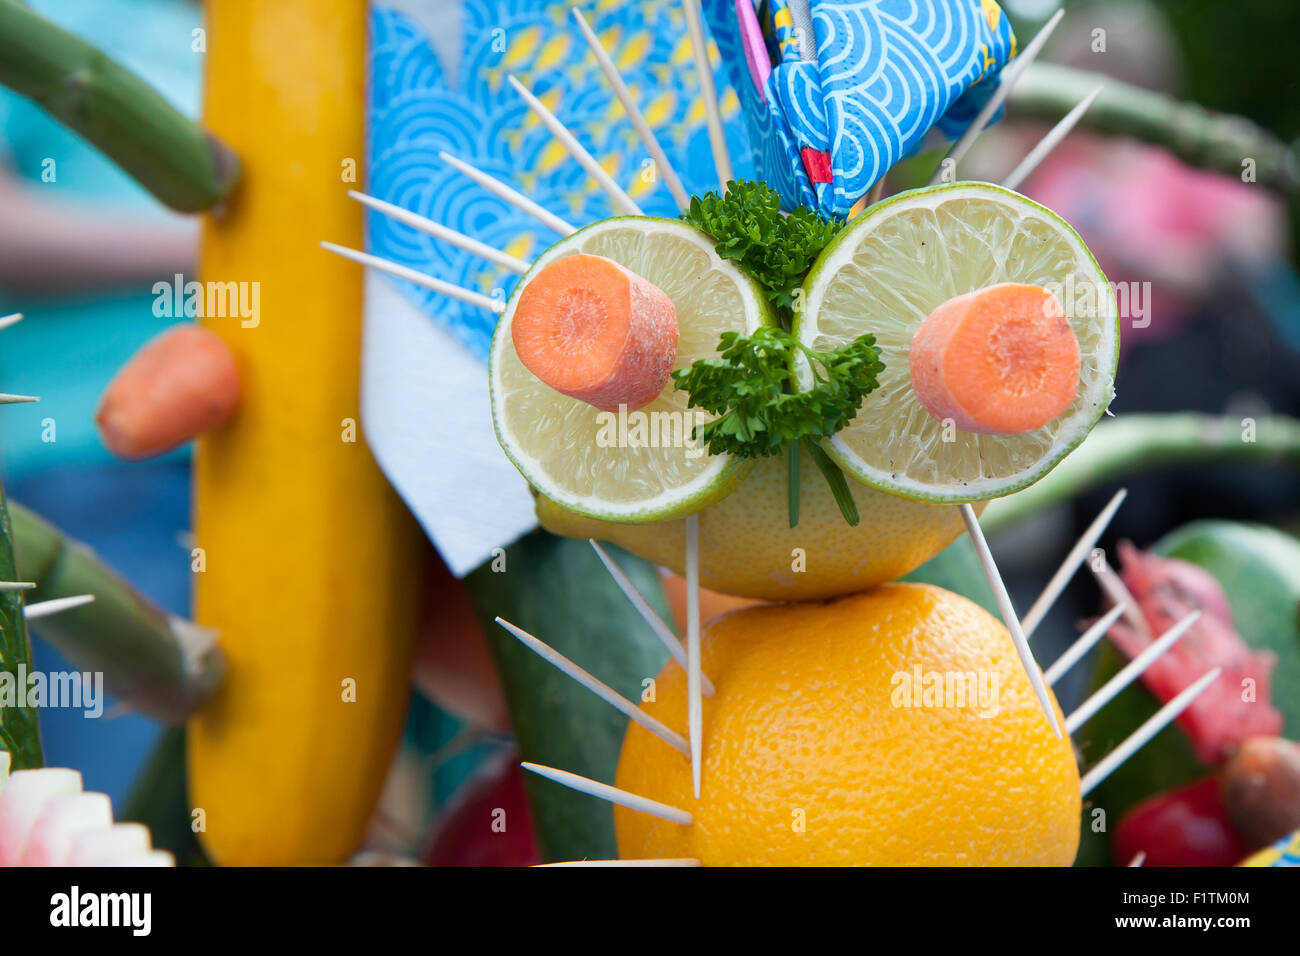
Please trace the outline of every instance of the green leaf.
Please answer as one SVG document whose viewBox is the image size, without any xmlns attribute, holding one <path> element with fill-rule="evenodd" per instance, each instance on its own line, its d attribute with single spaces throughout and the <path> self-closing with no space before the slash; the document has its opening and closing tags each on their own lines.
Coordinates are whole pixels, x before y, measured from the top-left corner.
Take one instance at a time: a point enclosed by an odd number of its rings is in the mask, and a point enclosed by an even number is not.
<svg viewBox="0 0 1300 956">
<path fill-rule="evenodd" d="M 0 748 L 9 752 L 12 759 L 11 770 L 38 768 L 44 764 L 37 713 L 33 707 L 0 705 Z M 20 664 L 29 674 L 32 668 L 31 651 L 26 625 L 22 591 L 0 592 L 0 670 L 13 676 L 15 690 L 26 691 L 17 681 Z M 12 531 L 3 491 L 0 487 L 0 581 L 18 581 L 12 541 Z"/>
<path fill-rule="evenodd" d="M 493 621 L 498 615 L 538 637 L 633 701 L 639 701 L 644 679 L 657 677 L 669 655 L 618 588 L 586 541 L 561 538 L 538 530 L 504 551 L 504 570 L 493 571 L 493 561 L 470 573 L 465 582 L 477 609 L 500 670 L 522 758 L 612 784 L 628 719 L 527 649 Z M 530 805 L 543 858 L 548 861 L 617 857 L 610 804 L 526 773 Z M 670 619 L 656 568 L 647 562 L 610 547 L 612 555 L 665 621 Z"/>
<path fill-rule="evenodd" d="M 153 847 L 173 853 L 179 864 L 186 866 L 212 866 L 198 841 L 192 827 L 191 804 L 188 798 L 186 763 L 186 735 L 184 727 L 172 727 L 163 731 L 133 784 L 120 818 L 122 822 L 135 822 L 143 824 L 151 831 Z"/>
<path fill-rule="evenodd" d="M 808 442 L 808 448 L 814 462 L 822 473 L 846 522 L 852 526 L 858 525 L 860 520 L 859 512 L 849 489 L 843 472 L 815 442 Z"/>
</svg>

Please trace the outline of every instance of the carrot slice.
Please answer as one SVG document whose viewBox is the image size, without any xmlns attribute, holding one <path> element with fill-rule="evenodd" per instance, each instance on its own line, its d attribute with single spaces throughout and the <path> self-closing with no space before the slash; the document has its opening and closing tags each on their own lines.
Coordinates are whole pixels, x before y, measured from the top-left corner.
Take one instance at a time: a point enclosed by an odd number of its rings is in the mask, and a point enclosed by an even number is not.
<svg viewBox="0 0 1300 956">
<path fill-rule="evenodd" d="M 1021 433 L 1039 428 L 1065 412 L 1076 397 L 1079 381 L 1080 358 L 1077 340 L 1057 298 L 1045 287 L 1005 282 L 958 296 L 940 305 L 925 320 L 912 338 L 909 360 L 912 385 L 919 402 L 938 419 L 952 419 L 959 430 L 985 434 Z"/>
<path fill-rule="evenodd" d="M 523 289 L 513 317 L 511 331 L 514 347 L 523 365 L 550 387 L 605 411 L 641 408 L 658 396 L 668 382 L 677 351 L 678 331 L 675 308 L 668 296 L 651 283 L 606 257 L 577 253 L 545 266 Z"/>
</svg>

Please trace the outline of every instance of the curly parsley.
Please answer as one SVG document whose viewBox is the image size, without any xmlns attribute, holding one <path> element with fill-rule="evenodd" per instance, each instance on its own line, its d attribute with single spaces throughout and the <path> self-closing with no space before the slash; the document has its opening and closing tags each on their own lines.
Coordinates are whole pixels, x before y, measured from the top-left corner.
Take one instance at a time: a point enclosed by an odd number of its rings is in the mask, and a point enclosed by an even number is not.
<svg viewBox="0 0 1300 956">
<path fill-rule="evenodd" d="M 788 317 L 795 307 L 795 296 L 813 262 L 843 226 L 841 222 L 824 220 L 813 211 L 801 206 L 787 216 L 781 212 L 779 195 L 764 183 L 747 181 L 728 182 L 726 194 L 721 196 L 714 192 L 692 198 L 689 210 L 680 217 L 714 239 L 719 256 L 735 261 L 762 286 L 769 300 L 788 325 Z"/>
<path fill-rule="evenodd" d="M 712 192 L 693 199 L 681 219 L 710 236 L 720 257 L 733 260 L 760 285 L 784 328 L 761 328 L 748 337 L 732 331 L 721 335 L 718 358 L 697 360 L 691 367 L 672 373 L 676 388 L 689 392 L 688 406 L 702 408 L 718 417 L 694 430 L 694 437 L 715 454 L 726 452 L 744 458 L 789 454 L 789 519 L 791 528 L 798 523 L 800 441 L 810 439 L 805 446 L 827 482 L 847 523 L 857 525 L 860 518 L 844 475 L 818 444 L 850 423 L 867 395 L 878 386 L 877 376 L 883 369 L 873 335 L 866 334 L 835 350 L 821 353 L 804 346 L 789 330 L 801 287 L 812 264 L 844 225 L 824 219 L 802 205 L 789 215 L 782 214 L 779 195 L 764 183 L 744 181 L 729 182 L 724 196 Z M 814 379 L 811 389 L 800 391 L 795 380 L 795 361 L 806 361 Z"/>
</svg>

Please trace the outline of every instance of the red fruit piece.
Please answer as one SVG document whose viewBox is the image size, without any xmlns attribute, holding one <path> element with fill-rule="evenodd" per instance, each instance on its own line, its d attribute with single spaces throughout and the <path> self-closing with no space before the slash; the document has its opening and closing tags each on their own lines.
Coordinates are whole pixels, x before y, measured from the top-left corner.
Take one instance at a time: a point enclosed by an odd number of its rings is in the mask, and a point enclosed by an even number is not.
<svg viewBox="0 0 1300 956">
<path fill-rule="evenodd" d="M 466 783 L 443 813 L 424 856 L 424 861 L 430 866 L 460 866 L 475 867 L 530 866 L 540 863 L 540 859 L 517 753 L 511 750 L 502 757 L 487 764 L 476 778 Z"/>
<path fill-rule="evenodd" d="M 1218 780 L 1212 776 L 1186 786 L 1153 796 L 1131 808 L 1120 821 L 1114 832 L 1112 844 L 1114 859 L 1118 865 L 1128 865 L 1141 851 L 1146 854 L 1143 866 L 1163 867 L 1192 866 L 1226 867 L 1234 866 L 1247 856 L 1251 850 L 1233 826 L 1220 795 Z"/>
<path fill-rule="evenodd" d="M 1191 741 L 1199 759 L 1210 765 L 1223 761 L 1248 737 L 1277 735 L 1283 727 L 1283 715 L 1271 704 L 1271 677 L 1277 661 L 1273 653 L 1251 650 L 1236 630 L 1227 598 L 1216 579 L 1192 563 L 1140 551 L 1126 541 L 1119 545 L 1123 581 L 1138 602 L 1151 636 L 1140 634 L 1124 624 L 1113 625 L 1108 636 L 1121 652 L 1131 659 L 1191 611 L 1200 609 L 1203 615 L 1187 633 L 1146 670 L 1141 681 L 1163 704 L 1216 666 L 1224 671 L 1176 721 Z"/>
</svg>

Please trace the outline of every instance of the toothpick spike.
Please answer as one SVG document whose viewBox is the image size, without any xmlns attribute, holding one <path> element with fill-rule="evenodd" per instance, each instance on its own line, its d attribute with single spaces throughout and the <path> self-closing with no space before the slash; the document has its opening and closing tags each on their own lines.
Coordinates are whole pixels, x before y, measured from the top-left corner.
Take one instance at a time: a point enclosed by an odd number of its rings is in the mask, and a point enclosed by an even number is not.
<svg viewBox="0 0 1300 956">
<path fill-rule="evenodd" d="M 1034 147 L 1008 176 L 1003 181 L 1002 185 L 1009 189 L 1016 190 L 1041 163 L 1070 133 L 1103 90 L 1104 84 L 1099 85 L 1057 123 Z"/>
<path fill-rule="evenodd" d="M 24 318 L 23 313 L 14 313 L 0 318 L 0 330 L 6 329 L 16 324 Z"/>
<path fill-rule="evenodd" d="M 391 261 L 330 242 L 323 241 L 319 244 L 324 249 L 342 257 L 414 283 L 456 300 L 497 313 L 503 312 L 504 305 L 499 301 Z"/>
<path fill-rule="evenodd" d="M 31 590 L 36 588 L 36 582 L 18 582 L 0 581 L 0 593 L 18 591 Z"/>
<path fill-rule="evenodd" d="M 1147 855 L 1145 851 L 1139 851 L 1127 865 L 1130 868 L 1143 866 L 1145 860 Z"/>
<path fill-rule="evenodd" d="M 721 191 L 725 191 L 728 183 L 734 179 L 733 170 L 728 150 L 712 68 L 709 59 L 707 41 L 704 33 L 699 0 L 682 0 L 693 56 L 700 85 L 710 143 Z"/>
<path fill-rule="evenodd" d="M 649 604 L 645 597 L 596 540 L 588 540 L 607 570 L 623 593 L 682 668 L 686 670 L 688 666 L 687 654 L 683 644 Z M 706 675 L 701 674 L 702 690 L 705 696 L 712 697 L 716 690 Z"/>
<path fill-rule="evenodd" d="M 24 611 L 27 621 L 36 620 L 91 603 L 95 600 L 94 594 L 84 594 L 39 602 L 25 606 Z"/>
<path fill-rule="evenodd" d="M 702 705 L 699 562 L 698 529 L 698 514 L 687 516 L 685 524 L 686 547 L 685 572 L 687 608 L 688 700 L 688 720 L 694 796 L 699 799 L 701 791 L 702 763 Z"/>
<path fill-rule="evenodd" d="M 681 209 L 689 208 L 690 196 L 668 159 L 666 154 L 622 78 L 617 68 L 583 15 L 576 7 L 571 7 L 571 13 L 616 97 L 624 107 L 639 137 L 654 161 L 666 185 Z"/>
<path fill-rule="evenodd" d="M 976 552 L 995 597 L 1004 621 L 1010 633 L 1017 653 L 1036 696 L 1056 736 L 1060 738 L 1061 732 L 1043 676 L 1035 661 L 1000 573 L 992 556 L 973 507 L 968 503 L 962 503 L 960 510 Z"/>
<path fill-rule="evenodd" d="M 0 393 L 0 404 L 9 404 L 30 403 L 39 402 L 40 398 L 36 396 Z"/>
<path fill-rule="evenodd" d="M 1187 632 L 1202 614 L 1199 610 L 1188 614 L 1141 652 L 1066 718 L 1066 731 L 1071 734 L 1081 726 L 1137 678 Z"/>
<path fill-rule="evenodd" d="M 1126 620 L 1135 630 L 1147 637 L 1152 636 L 1140 606 L 1119 575 L 1111 569 L 1103 554 L 1099 562 L 1089 562 L 1090 569 L 1101 588 L 1113 602 L 1123 607 Z"/>
<path fill-rule="evenodd" d="M 1123 612 L 1123 606 L 1117 605 L 1087 629 L 1043 674 L 1047 683 L 1051 687 L 1100 640 Z"/>
<path fill-rule="evenodd" d="M 1080 566 L 1091 552 L 1127 495 L 1127 489 L 1120 489 L 1110 500 L 1071 549 L 1040 595 L 1022 619 L 1022 626 L 1027 637 L 1031 636 L 1065 588 Z"/>
<path fill-rule="evenodd" d="M 349 190 L 347 196 L 397 221 L 510 270 L 521 275 L 530 268 L 530 264 L 516 257 L 440 224 L 428 218 L 396 205 L 355 190 Z"/>
<path fill-rule="evenodd" d="M 702 867 L 702 861 L 692 858 L 663 858 L 661 859 L 633 859 L 569 861 L 546 864 L 538 864 L 533 868 L 568 867 Z"/>
<path fill-rule="evenodd" d="M 1222 667 L 1216 667 L 1168 702 L 1109 754 L 1088 771 L 1081 780 L 1081 795 L 1085 796 L 1103 781 L 1137 751 L 1179 716 L 1222 672 Z"/>
<path fill-rule="evenodd" d="M 513 75 L 507 75 L 507 80 L 552 134 L 610 197 L 619 211 L 632 215 L 643 215 L 642 210 L 612 178 L 580 143 L 577 139 L 547 107 Z"/>
<path fill-rule="evenodd" d="M 444 151 L 438 153 L 440 159 L 468 178 L 499 198 L 535 219 L 562 237 L 567 237 L 577 231 L 574 226 L 503 182 Z"/>
<path fill-rule="evenodd" d="M 639 812 L 643 812 L 680 825 L 692 825 L 693 816 L 687 811 L 598 782 L 574 773 L 529 762 L 521 762 L 524 769 L 575 790 Z"/>
<path fill-rule="evenodd" d="M 1001 106 L 1025 69 L 1033 62 L 1064 15 L 1064 9 L 1059 9 L 1018 55 L 1002 71 L 998 87 L 992 94 L 962 135 L 952 147 L 931 178 L 929 184 L 934 185 L 941 181 L 949 159 L 955 165 L 960 163 L 975 140 Z"/>
<path fill-rule="evenodd" d="M 684 755 L 690 755 L 686 739 L 669 728 L 603 682 L 532 634 L 497 616 L 496 622 L 515 637 L 530 650 L 625 715 L 678 750 Z"/>
</svg>

